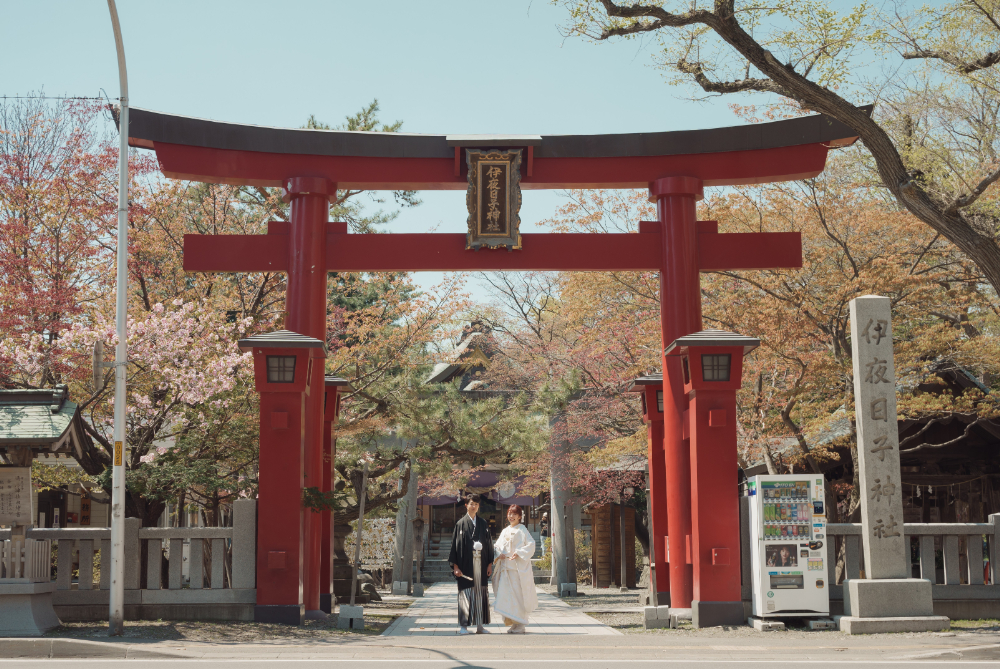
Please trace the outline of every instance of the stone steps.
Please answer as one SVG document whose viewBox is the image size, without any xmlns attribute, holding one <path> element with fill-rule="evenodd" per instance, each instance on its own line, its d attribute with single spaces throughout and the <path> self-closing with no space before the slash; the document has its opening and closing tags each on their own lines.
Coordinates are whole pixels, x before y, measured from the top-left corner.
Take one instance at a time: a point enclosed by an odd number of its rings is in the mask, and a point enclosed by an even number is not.
<svg viewBox="0 0 1000 669">
<path fill-rule="evenodd" d="M 452 575 L 451 568 L 446 559 L 431 559 L 427 558 L 424 562 L 423 568 L 421 574 L 421 582 L 426 584 L 442 582 L 453 582 L 454 578 Z M 551 571 L 539 569 L 536 566 L 533 570 L 534 580 L 536 584 L 541 584 L 548 583 L 551 577 Z M 413 579 L 416 579 L 416 567 L 414 567 Z"/>
<path fill-rule="evenodd" d="M 451 536 L 444 538 L 431 538 L 428 547 L 428 559 L 447 559 L 450 550 Z M 540 541 L 536 541 L 536 545 L 535 552 L 532 559 L 537 559 L 542 557 Z"/>
</svg>

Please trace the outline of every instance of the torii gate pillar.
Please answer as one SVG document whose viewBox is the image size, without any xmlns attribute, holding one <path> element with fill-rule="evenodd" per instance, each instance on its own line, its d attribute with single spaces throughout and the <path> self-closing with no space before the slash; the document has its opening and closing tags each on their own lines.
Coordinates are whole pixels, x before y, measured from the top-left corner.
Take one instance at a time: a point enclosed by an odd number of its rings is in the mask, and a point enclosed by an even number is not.
<svg viewBox="0 0 1000 669">
<path fill-rule="evenodd" d="M 324 178 L 308 177 L 295 177 L 284 180 L 285 199 L 290 202 L 290 238 L 286 295 L 286 329 L 327 342 L 327 228 L 330 200 L 336 197 L 337 185 Z M 306 411 L 305 486 L 324 490 L 324 423 L 325 374 L 316 372 L 311 378 Z M 323 514 L 308 512 L 306 516 L 306 529 L 303 570 L 305 619 L 324 619 L 326 615 L 321 608 L 321 569 L 323 530 L 322 526 Z"/>
<path fill-rule="evenodd" d="M 684 437 L 683 422 L 688 403 L 680 360 L 664 353 L 668 345 L 680 337 L 702 330 L 696 202 L 704 197 L 702 179 L 681 176 L 662 178 L 650 183 L 650 199 L 655 201 L 661 229 L 662 259 L 660 278 L 663 379 L 663 408 L 664 462 L 666 478 L 669 583 L 671 608 L 690 608 L 693 594 L 693 570 L 689 557 L 691 538 L 691 496 L 690 439 Z M 650 463 L 652 477 L 652 468 L 660 463 Z"/>
<path fill-rule="evenodd" d="M 326 386 L 323 422 L 323 459 L 322 463 L 323 485 L 321 491 L 325 493 L 333 490 L 334 470 L 336 454 L 336 442 L 333 436 L 333 424 L 339 416 L 341 388 L 349 387 L 346 379 L 332 376 L 325 376 L 325 388 Z M 321 611 L 331 614 L 336 601 L 333 588 L 334 562 L 333 539 L 333 519 L 330 510 L 324 510 L 320 513 L 321 533 L 320 566 L 319 573 L 319 594 Z"/>
</svg>

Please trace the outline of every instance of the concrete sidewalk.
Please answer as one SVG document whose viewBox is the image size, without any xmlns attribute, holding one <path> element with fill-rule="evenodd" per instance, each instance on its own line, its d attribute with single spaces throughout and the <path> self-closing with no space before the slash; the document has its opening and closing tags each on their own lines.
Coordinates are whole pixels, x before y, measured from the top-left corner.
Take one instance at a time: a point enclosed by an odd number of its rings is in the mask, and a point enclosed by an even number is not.
<svg viewBox="0 0 1000 669">
<path fill-rule="evenodd" d="M 530 667 L 533 661 L 680 662 L 685 661 L 747 663 L 775 662 L 790 663 L 815 661 L 829 663 L 960 661 L 1000 662 L 1000 638 L 972 638 L 982 636 L 917 638 L 901 634 L 872 637 L 818 636 L 813 639 L 783 639 L 778 635 L 769 635 L 751 644 L 745 639 L 704 639 L 677 637 L 622 635 L 599 636 L 583 635 L 560 637 L 548 635 L 522 636 L 490 635 L 462 637 L 332 637 L 311 643 L 216 644 L 176 641 L 137 642 L 130 640 L 100 642 L 69 639 L 0 639 L 0 659 L 53 659 L 66 658 L 120 660 L 186 659 L 204 662 L 290 660 L 321 660 L 330 662 L 421 661 L 441 661 L 463 666 L 520 660 Z"/>
<path fill-rule="evenodd" d="M 383 633 L 384 637 L 455 636 L 459 628 L 457 622 L 457 590 L 454 583 L 437 583 L 426 589 L 424 597 L 419 599 Z M 571 607 L 553 595 L 538 591 L 538 607 L 530 616 L 526 634 L 533 635 L 543 634 L 604 635 L 621 635 L 618 631 L 602 624 L 579 609 Z M 502 634 L 506 632 L 501 616 L 491 610 L 491 624 L 486 627 L 491 634 Z"/>
</svg>

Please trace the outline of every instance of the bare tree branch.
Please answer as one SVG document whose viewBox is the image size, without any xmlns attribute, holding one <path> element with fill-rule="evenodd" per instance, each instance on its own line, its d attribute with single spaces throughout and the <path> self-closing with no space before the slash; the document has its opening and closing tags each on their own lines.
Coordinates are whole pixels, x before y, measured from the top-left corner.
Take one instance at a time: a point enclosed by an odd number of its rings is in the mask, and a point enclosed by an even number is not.
<svg viewBox="0 0 1000 669">
<path fill-rule="evenodd" d="M 700 63 L 692 62 L 682 59 L 676 63 L 676 67 L 680 71 L 691 75 L 705 92 L 723 94 L 745 92 L 769 92 L 789 96 L 788 92 L 769 79 L 755 78 L 746 78 L 741 80 L 726 82 L 713 82 L 706 76 Z"/>
<path fill-rule="evenodd" d="M 703 10 L 694 10 L 681 14 L 675 14 L 668 12 L 660 6 L 635 4 L 628 7 L 617 5 L 610 0 L 600 0 L 608 15 L 617 18 L 636 19 L 636 23 L 626 26 L 608 28 L 602 31 L 600 39 L 655 31 L 667 27 L 682 27 L 690 25 L 706 23 L 708 18 L 715 16 L 710 12 Z"/>
<path fill-rule="evenodd" d="M 972 61 L 965 61 L 951 52 L 939 50 L 928 50 L 919 48 L 913 51 L 903 52 L 902 57 L 909 60 L 918 59 L 939 60 L 953 66 L 960 74 L 968 74 L 990 68 L 1000 62 L 1000 51 L 990 52 Z"/>
</svg>

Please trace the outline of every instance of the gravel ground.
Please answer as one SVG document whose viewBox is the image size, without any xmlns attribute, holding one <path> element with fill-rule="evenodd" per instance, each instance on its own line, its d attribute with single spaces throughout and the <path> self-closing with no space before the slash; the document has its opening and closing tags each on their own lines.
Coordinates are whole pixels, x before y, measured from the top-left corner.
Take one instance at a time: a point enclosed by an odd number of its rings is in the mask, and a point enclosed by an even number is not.
<svg viewBox="0 0 1000 669">
<path fill-rule="evenodd" d="M 404 609 L 409 607 L 414 603 L 413 600 L 384 600 L 380 602 L 374 602 L 370 601 L 362 606 L 366 609 Z"/>
<path fill-rule="evenodd" d="M 621 592 L 616 588 L 597 588 L 587 585 L 578 585 L 578 595 L 574 597 L 566 597 L 561 600 L 570 606 L 589 609 L 603 609 L 632 608 L 640 606 L 639 598 L 641 594 L 645 594 L 645 590 L 638 589 Z M 557 591 L 556 587 L 548 584 L 536 586 L 544 592 L 555 595 Z"/>
<path fill-rule="evenodd" d="M 660 635 L 738 638 L 760 638 L 761 634 L 771 634 L 794 638 L 815 638 L 817 635 L 844 638 L 840 631 L 809 631 L 803 621 L 798 628 L 786 621 L 786 630 L 782 632 L 759 632 L 748 626 L 727 626 L 697 629 L 692 628 L 689 622 L 682 622 L 681 627 L 677 629 L 661 629 L 645 630 L 643 624 L 643 615 L 639 613 L 624 613 L 589 613 L 595 619 L 626 634 L 656 634 Z M 952 620 L 951 632 L 939 633 L 907 633 L 870 635 L 874 637 L 890 636 L 894 638 L 910 637 L 951 636 L 973 636 L 990 637 L 994 641 L 1000 639 L 1000 621 L 994 620 Z"/>
<path fill-rule="evenodd" d="M 125 638 L 159 640 L 177 640 L 219 643 L 246 643 L 277 640 L 318 640 L 333 635 L 379 635 L 395 620 L 396 616 L 365 614 L 365 630 L 337 630 L 337 615 L 331 615 L 327 621 L 308 620 L 300 627 L 287 625 L 234 621 L 223 622 L 211 621 L 125 621 Z M 98 638 L 107 638 L 107 623 L 83 622 L 79 623 L 67 623 L 47 633 L 45 637 Z"/>
</svg>

